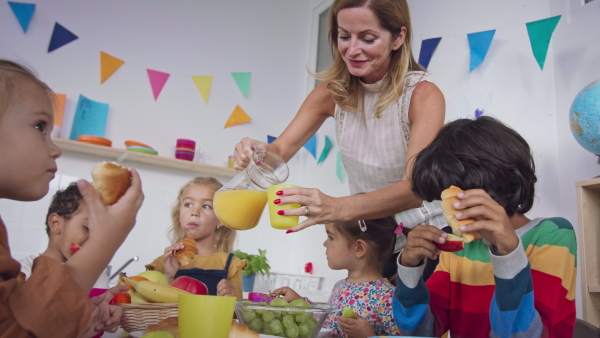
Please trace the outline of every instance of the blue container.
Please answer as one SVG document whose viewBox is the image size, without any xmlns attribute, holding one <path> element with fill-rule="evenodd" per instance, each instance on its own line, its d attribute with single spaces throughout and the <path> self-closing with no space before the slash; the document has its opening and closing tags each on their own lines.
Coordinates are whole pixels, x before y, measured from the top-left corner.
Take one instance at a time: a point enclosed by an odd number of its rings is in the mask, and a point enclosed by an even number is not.
<svg viewBox="0 0 600 338">
<path fill-rule="evenodd" d="M 243 292 L 251 292 L 253 291 L 256 274 L 251 274 L 247 276 L 242 275 L 242 286 Z"/>
</svg>

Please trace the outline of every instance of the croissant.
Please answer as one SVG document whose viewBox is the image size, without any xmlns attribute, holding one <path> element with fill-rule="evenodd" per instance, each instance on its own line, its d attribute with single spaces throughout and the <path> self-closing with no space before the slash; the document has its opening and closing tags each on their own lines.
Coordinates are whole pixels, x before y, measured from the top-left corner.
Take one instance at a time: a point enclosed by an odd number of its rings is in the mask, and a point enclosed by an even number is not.
<svg viewBox="0 0 600 338">
<path fill-rule="evenodd" d="M 178 337 L 179 332 L 178 327 L 178 317 L 168 317 L 155 324 L 148 325 L 144 333 L 144 334 L 161 331 L 162 332 L 167 332 L 171 333 L 174 337 Z"/>
<path fill-rule="evenodd" d="M 181 242 L 184 246 L 184 248 L 175 252 L 175 256 L 181 265 L 181 266 L 185 266 L 189 264 L 195 257 L 198 252 L 194 239 L 189 237 L 182 240 Z"/>
<path fill-rule="evenodd" d="M 469 232 L 462 232 L 460 229 L 461 226 L 475 222 L 475 220 L 470 218 L 469 219 L 459 220 L 454 216 L 457 212 L 453 205 L 455 202 L 460 200 L 456 197 L 458 193 L 463 192 L 463 190 L 455 186 L 450 186 L 450 187 L 441 192 L 441 207 L 445 218 L 447 223 L 452 229 L 453 234 L 461 238 L 464 243 L 467 243 L 475 240 L 479 238 L 478 234 L 473 233 Z"/>
</svg>

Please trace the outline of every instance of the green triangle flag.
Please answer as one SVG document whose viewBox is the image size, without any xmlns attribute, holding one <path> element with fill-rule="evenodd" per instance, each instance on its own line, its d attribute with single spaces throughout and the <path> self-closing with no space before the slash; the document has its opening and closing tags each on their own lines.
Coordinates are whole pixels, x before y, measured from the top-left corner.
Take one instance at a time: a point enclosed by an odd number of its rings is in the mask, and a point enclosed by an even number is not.
<svg viewBox="0 0 600 338">
<path fill-rule="evenodd" d="M 344 183 L 345 173 L 342 161 L 341 153 L 338 150 L 337 154 L 336 173 L 337 176 L 341 183 Z"/>
<path fill-rule="evenodd" d="M 541 69 L 543 70 L 544 65 L 550 41 L 551 37 L 556 26 L 562 15 L 559 15 L 554 17 L 532 22 L 526 24 L 532 49 L 534 55 Z"/>
<path fill-rule="evenodd" d="M 323 149 L 318 160 L 317 164 L 319 164 L 323 162 L 328 156 L 332 147 L 332 142 L 328 136 L 325 136 L 325 144 Z"/>
<path fill-rule="evenodd" d="M 250 85 L 251 73 L 249 72 L 237 73 L 233 72 L 231 73 L 238 86 L 238 87 L 246 99 L 247 97 L 248 99 Z"/>
</svg>

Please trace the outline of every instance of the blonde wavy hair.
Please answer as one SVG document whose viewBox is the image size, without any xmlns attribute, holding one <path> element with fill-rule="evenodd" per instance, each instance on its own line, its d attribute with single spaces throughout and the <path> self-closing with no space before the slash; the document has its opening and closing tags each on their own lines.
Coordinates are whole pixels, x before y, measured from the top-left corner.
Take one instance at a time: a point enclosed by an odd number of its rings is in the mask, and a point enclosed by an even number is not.
<svg viewBox="0 0 600 338">
<path fill-rule="evenodd" d="M 408 71 L 424 71 L 425 69 L 415 61 L 412 52 L 412 29 L 409 8 L 407 0 L 335 0 L 330 9 L 329 20 L 329 42 L 334 57 L 332 65 L 320 73 L 312 74 L 316 79 L 327 82 L 327 87 L 331 93 L 337 105 L 344 110 L 350 112 L 355 112 L 361 109 L 358 95 L 361 88 L 358 77 L 351 75 L 338 49 L 338 30 L 337 15 L 344 8 L 365 7 L 371 10 L 377 17 L 382 27 L 391 32 L 393 40 L 400 35 L 402 27 L 406 27 L 406 36 L 400 49 L 391 52 L 390 68 L 382 86 L 382 93 L 375 105 L 375 116 L 380 117 L 384 109 L 390 104 L 397 101 L 401 97 L 405 85 L 404 80 Z"/>
<path fill-rule="evenodd" d="M 16 83 L 15 76 L 23 76 L 33 81 L 46 91 L 50 100 L 54 101 L 55 97 L 54 93 L 47 84 L 40 80 L 35 72 L 30 68 L 17 62 L 5 59 L 0 59 L 0 115 L 5 112 L 12 99 L 14 99 Z"/>
<path fill-rule="evenodd" d="M 181 228 L 179 216 L 184 191 L 193 185 L 199 185 L 207 187 L 214 190 L 215 192 L 223 186 L 218 180 L 213 177 L 196 177 L 185 184 L 180 189 L 175 202 L 171 210 L 171 215 L 172 225 L 169 231 L 169 236 L 173 244 L 185 239 L 185 234 Z M 233 251 L 233 246 L 236 236 L 236 231 L 225 226 L 219 226 L 215 231 L 215 247 L 220 251 L 230 253 Z"/>
</svg>

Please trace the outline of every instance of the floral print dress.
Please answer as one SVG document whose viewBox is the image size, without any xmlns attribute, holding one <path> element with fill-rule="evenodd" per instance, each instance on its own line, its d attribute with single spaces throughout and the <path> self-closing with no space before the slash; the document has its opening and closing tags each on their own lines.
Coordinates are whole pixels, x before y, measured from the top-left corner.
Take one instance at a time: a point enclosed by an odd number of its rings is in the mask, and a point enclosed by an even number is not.
<svg viewBox="0 0 600 338">
<path fill-rule="evenodd" d="M 339 327 L 336 318 L 342 315 L 343 308 L 346 306 L 353 310 L 358 316 L 366 319 L 371 323 L 376 335 L 400 336 L 400 333 L 393 317 L 392 306 L 392 302 L 395 288 L 386 278 L 364 283 L 349 283 L 344 280 L 340 280 L 335 284 L 328 302 L 328 306 L 332 309 L 324 324 L 323 328 L 332 330 L 329 336 L 344 337 L 348 336 Z"/>
</svg>

